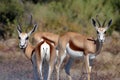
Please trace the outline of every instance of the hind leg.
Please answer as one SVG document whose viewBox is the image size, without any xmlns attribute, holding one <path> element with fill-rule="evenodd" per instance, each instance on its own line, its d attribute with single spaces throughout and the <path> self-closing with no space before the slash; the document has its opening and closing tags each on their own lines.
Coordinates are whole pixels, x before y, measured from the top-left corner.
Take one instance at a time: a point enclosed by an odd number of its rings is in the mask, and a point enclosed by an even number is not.
<svg viewBox="0 0 120 80">
<path fill-rule="evenodd" d="M 91 68 L 90 64 L 89 63 L 89 55 L 86 55 L 84 56 L 85 60 L 85 64 L 87 72 L 87 80 L 90 80 Z"/>
<path fill-rule="evenodd" d="M 67 64 L 65 66 L 65 71 L 69 79 L 70 80 L 72 80 L 72 78 L 70 74 L 70 69 L 72 64 L 74 60 L 73 58 L 69 57 Z"/>
<path fill-rule="evenodd" d="M 49 68 L 48 75 L 48 79 L 46 80 L 50 80 L 51 78 L 54 67 L 54 64 L 49 64 Z"/>
<path fill-rule="evenodd" d="M 62 64 L 64 59 L 65 59 L 66 55 L 66 52 L 62 51 L 59 51 L 59 55 L 56 66 L 57 74 L 57 80 L 59 80 L 59 79 L 60 73 L 59 75 L 60 71 L 60 68 Z M 64 53 L 64 54 L 63 55 L 63 53 Z M 62 55 L 61 56 L 61 54 L 62 54 Z"/>
<path fill-rule="evenodd" d="M 43 80 L 42 69 L 42 60 L 39 65 L 39 70 L 40 76 L 40 80 Z"/>
<path fill-rule="evenodd" d="M 32 55 L 32 57 L 31 61 L 32 61 L 33 68 L 34 80 L 39 80 L 38 72 L 37 67 L 37 65 L 35 53 Z"/>
</svg>

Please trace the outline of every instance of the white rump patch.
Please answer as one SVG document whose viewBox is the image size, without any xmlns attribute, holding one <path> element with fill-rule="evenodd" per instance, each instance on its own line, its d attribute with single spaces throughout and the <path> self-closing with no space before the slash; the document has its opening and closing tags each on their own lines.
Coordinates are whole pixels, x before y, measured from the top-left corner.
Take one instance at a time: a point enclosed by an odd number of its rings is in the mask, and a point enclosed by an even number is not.
<svg viewBox="0 0 120 80">
<path fill-rule="evenodd" d="M 44 59 L 46 59 L 48 62 L 50 58 L 50 45 L 45 42 L 41 45 L 41 57 L 42 61 Z"/>
<path fill-rule="evenodd" d="M 66 48 L 67 53 L 70 55 L 72 56 L 70 57 L 73 57 L 78 58 L 83 57 L 83 51 L 76 51 L 71 49 L 69 45 L 69 43 L 67 43 Z"/>
</svg>

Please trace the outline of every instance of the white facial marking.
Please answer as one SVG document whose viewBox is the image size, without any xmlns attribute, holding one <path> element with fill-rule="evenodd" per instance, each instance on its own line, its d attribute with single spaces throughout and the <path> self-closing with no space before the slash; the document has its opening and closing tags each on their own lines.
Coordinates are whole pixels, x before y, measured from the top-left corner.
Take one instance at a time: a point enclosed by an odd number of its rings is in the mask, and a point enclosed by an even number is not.
<svg viewBox="0 0 120 80">
<path fill-rule="evenodd" d="M 45 41 L 41 46 L 41 50 L 40 48 L 41 52 L 41 59 L 46 59 L 48 62 L 50 58 L 50 48 L 49 43 L 48 45 Z"/>
<path fill-rule="evenodd" d="M 25 48 L 27 45 L 28 37 L 27 33 L 21 33 L 19 36 L 20 40 L 19 45 L 20 48 Z"/>
<path fill-rule="evenodd" d="M 70 48 L 69 43 L 67 43 L 66 48 L 67 53 L 73 57 L 78 58 L 83 57 L 83 52 L 81 51 L 75 51 Z"/>
<path fill-rule="evenodd" d="M 106 32 L 105 28 L 98 28 L 97 31 L 98 38 L 100 42 L 104 42 L 105 40 L 105 30 Z"/>
</svg>

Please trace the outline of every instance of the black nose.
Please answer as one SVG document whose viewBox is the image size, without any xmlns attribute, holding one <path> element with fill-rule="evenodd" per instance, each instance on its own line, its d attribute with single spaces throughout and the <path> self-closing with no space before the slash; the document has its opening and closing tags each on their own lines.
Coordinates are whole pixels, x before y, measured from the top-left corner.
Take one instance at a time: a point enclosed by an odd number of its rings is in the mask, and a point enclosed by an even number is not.
<svg viewBox="0 0 120 80">
<path fill-rule="evenodd" d="M 103 41 L 105 40 L 100 40 L 101 43 L 105 42 Z"/>
<path fill-rule="evenodd" d="M 24 45 L 20 45 L 20 48 L 23 49 L 24 47 Z"/>
</svg>

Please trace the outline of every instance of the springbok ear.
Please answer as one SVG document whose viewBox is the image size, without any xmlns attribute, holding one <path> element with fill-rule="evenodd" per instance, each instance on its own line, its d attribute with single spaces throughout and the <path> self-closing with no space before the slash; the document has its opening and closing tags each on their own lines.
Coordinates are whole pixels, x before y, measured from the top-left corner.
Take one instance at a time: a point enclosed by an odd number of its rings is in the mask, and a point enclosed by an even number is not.
<svg viewBox="0 0 120 80">
<path fill-rule="evenodd" d="M 96 22 L 92 17 L 92 23 L 95 28 L 96 26 Z"/>
<path fill-rule="evenodd" d="M 29 35 L 30 35 L 35 31 L 38 26 L 36 23 L 33 28 L 28 34 Z"/>
<path fill-rule="evenodd" d="M 98 26 L 97 28 L 96 22 L 93 18 L 92 20 L 92 23 L 95 29 L 97 30 Z"/>
<path fill-rule="evenodd" d="M 18 25 L 17 28 L 18 34 L 22 33 L 22 30 L 20 25 Z"/>
<path fill-rule="evenodd" d="M 112 18 L 108 23 L 108 28 L 112 23 Z"/>
<path fill-rule="evenodd" d="M 110 27 L 112 23 L 112 19 L 108 22 L 108 26 L 107 24 L 106 30 Z"/>
</svg>

